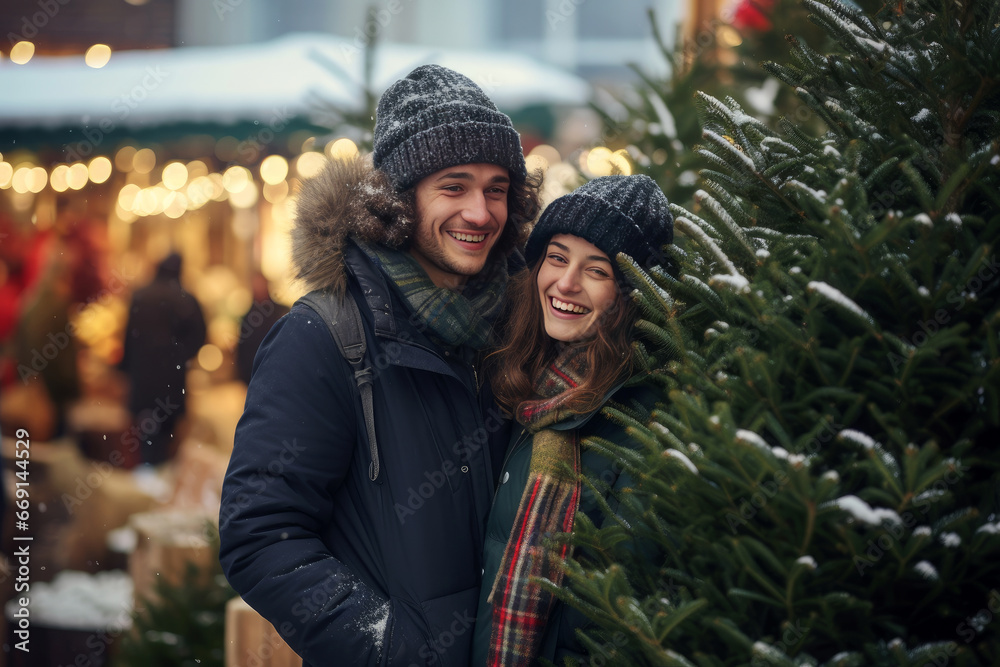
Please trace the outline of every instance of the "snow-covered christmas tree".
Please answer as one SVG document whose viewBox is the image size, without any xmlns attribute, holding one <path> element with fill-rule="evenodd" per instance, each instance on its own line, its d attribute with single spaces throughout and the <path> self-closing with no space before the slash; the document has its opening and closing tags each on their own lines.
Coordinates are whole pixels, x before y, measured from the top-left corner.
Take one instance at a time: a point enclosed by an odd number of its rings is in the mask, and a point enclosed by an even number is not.
<svg viewBox="0 0 1000 667">
<path fill-rule="evenodd" d="M 619 458 L 639 483 L 621 499 L 623 511 L 599 529 L 578 519 L 568 587 L 559 593 L 598 623 L 587 635 L 593 665 L 1000 665 L 1000 261 L 1000 3 L 950 0 L 900 0 L 869 14 L 835 0 L 805 1 L 813 19 L 838 46 L 823 54 L 792 38 L 792 64 L 768 64 L 767 71 L 794 90 L 803 109 L 773 130 L 731 100 L 700 95 L 703 168 L 692 206 L 674 206 L 678 277 L 624 266 L 646 284 L 638 295 L 651 380 L 663 386 L 663 400 L 651 415 L 615 414 L 629 428 L 638 449 L 586 442 Z"/>
</svg>

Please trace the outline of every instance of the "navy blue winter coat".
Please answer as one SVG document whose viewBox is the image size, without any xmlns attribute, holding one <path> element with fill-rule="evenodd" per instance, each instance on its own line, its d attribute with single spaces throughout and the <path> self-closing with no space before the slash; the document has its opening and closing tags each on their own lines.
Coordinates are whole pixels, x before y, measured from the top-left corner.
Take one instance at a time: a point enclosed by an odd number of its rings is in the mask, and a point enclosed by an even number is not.
<svg viewBox="0 0 1000 667">
<path fill-rule="evenodd" d="M 311 309 L 299 303 L 272 329 L 259 349 L 224 486 L 220 517 L 221 561 L 231 585 L 270 622 L 308 665 L 468 665 L 482 570 L 483 527 L 494 491 L 494 455 L 500 458 L 510 430 L 492 406 L 492 398 L 478 389 L 473 350 L 440 350 L 410 320 L 410 310 L 395 287 L 352 241 L 341 239 L 341 245 L 326 249 L 343 269 L 342 280 L 360 308 L 374 368 L 374 411 L 381 470 L 376 482 L 369 480 L 370 459 L 360 398 L 350 367 L 340 355 L 326 326 Z"/>
</svg>

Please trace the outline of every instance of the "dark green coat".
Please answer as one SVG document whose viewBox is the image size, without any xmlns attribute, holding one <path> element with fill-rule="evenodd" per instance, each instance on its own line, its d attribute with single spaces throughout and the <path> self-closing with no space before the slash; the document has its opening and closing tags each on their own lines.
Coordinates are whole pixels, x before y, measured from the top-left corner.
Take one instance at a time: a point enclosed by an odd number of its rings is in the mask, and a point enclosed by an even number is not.
<svg viewBox="0 0 1000 667">
<path fill-rule="evenodd" d="M 532 450 L 532 435 L 515 423 L 506 458 L 500 472 L 497 489 L 486 527 L 483 563 L 484 570 L 473 640 L 473 667 L 485 666 L 489 650 L 492 606 L 486 601 L 497 573 L 527 481 Z M 561 665 L 565 656 L 585 657 L 585 652 L 574 631 L 588 624 L 587 618 L 578 611 L 557 602 L 549 621 L 540 655 Z M 583 444 L 581 456 L 582 471 L 591 479 L 603 481 L 616 490 L 631 486 L 630 477 L 622 473 L 622 466 Z M 558 429 L 579 428 L 581 441 L 592 436 L 600 437 L 619 444 L 630 443 L 622 428 L 597 411 L 553 426 Z M 651 408 L 656 396 L 648 387 L 621 388 L 610 396 L 616 402 L 628 405 L 638 401 L 647 408 Z M 585 513 L 597 525 L 601 525 L 605 519 L 590 487 L 583 485 L 579 511 Z M 613 510 L 617 511 L 617 501 L 610 495 L 607 499 Z"/>
</svg>

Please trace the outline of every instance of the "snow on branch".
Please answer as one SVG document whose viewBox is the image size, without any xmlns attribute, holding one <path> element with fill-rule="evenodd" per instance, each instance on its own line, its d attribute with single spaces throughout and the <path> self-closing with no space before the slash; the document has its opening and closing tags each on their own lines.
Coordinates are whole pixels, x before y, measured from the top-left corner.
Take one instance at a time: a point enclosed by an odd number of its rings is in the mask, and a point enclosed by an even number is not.
<svg viewBox="0 0 1000 667">
<path fill-rule="evenodd" d="M 859 446 L 867 450 L 873 450 L 877 445 L 876 441 L 865 433 L 852 429 L 844 429 L 838 433 L 837 438 L 838 440 L 851 443 Z"/>
<path fill-rule="evenodd" d="M 703 229 L 686 217 L 676 217 L 674 222 L 675 228 L 693 239 L 700 245 L 711 253 L 712 256 L 729 271 L 730 275 L 742 278 L 735 266 L 729 258 L 715 242 L 707 235 Z"/>
<path fill-rule="evenodd" d="M 728 139 L 706 128 L 703 132 L 703 137 L 712 141 L 729 154 L 740 160 L 751 170 L 756 171 L 755 165 L 751 158 L 742 151 L 736 147 L 735 143 Z"/>
<path fill-rule="evenodd" d="M 851 515 L 855 520 L 873 526 L 880 526 L 885 519 L 899 525 L 903 523 L 901 517 L 893 510 L 882 508 L 873 508 L 857 496 L 847 495 L 825 504 L 821 507 L 835 506 Z"/>
<path fill-rule="evenodd" d="M 677 139 L 677 133 L 675 119 L 660 96 L 651 92 L 648 96 L 648 100 L 656 113 L 665 136 L 670 139 Z"/>
<path fill-rule="evenodd" d="M 807 292 L 818 294 L 838 307 L 854 315 L 873 328 L 875 323 L 871 315 L 869 314 L 855 302 L 849 298 L 840 291 L 827 283 L 820 281 L 810 281 L 806 287 Z"/>
<path fill-rule="evenodd" d="M 670 458 L 675 459 L 690 471 L 695 474 L 700 474 L 697 468 L 685 454 L 675 449 L 668 449 L 663 450 L 663 456 L 666 458 Z"/>
</svg>

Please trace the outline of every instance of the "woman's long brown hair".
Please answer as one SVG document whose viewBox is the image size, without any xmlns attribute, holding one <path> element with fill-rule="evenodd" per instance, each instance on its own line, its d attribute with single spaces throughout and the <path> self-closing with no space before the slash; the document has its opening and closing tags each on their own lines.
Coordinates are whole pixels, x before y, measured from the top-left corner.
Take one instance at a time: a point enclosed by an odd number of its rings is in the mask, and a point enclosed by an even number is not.
<svg viewBox="0 0 1000 667">
<path fill-rule="evenodd" d="M 532 268 L 512 277 L 506 315 L 505 334 L 502 345 L 487 358 L 494 393 L 500 406 L 511 415 L 519 404 L 534 397 L 533 383 L 567 343 L 551 339 L 545 332 L 542 307 L 537 288 L 537 277 L 545 257 L 544 253 Z M 617 289 L 615 303 L 599 317 L 595 336 L 580 344 L 587 346 L 586 362 L 590 372 L 584 382 L 573 391 L 573 395 L 565 405 L 574 412 L 585 413 L 600 407 L 609 391 L 630 373 L 632 367 L 631 348 L 632 326 L 636 318 L 636 309 L 627 296 L 627 289 Z"/>
</svg>

